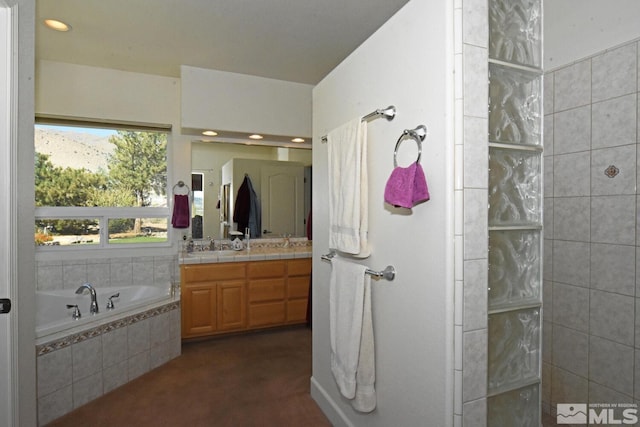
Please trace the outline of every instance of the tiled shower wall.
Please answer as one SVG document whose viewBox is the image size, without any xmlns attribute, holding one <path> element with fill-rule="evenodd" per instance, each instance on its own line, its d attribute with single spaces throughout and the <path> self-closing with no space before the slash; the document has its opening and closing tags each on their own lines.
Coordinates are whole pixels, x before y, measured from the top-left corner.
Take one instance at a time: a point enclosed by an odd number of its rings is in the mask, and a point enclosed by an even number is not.
<svg viewBox="0 0 640 427">
<path fill-rule="evenodd" d="M 640 159 L 639 141 L 639 41 L 637 40 L 548 73 L 545 77 L 545 166 L 545 243 L 543 338 L 543 372 L 542 391 L 543 411 L 555 414 L 556 403 L 630 403 L 640 401 L 640 281 L 636 272 L 640 266 L 639 175 L 636 170 Z"/>
<path fill-rule="evenodd" d="M 487 249 L 488 229 L 486 212 L 488 203 L 488 149 L 487 140 L 488 118 L 488 0 L 456 0 L 454 5 L 455 57 L 455 183 L 454 191 L 456 216 L 455 227 L 455 345 L 454 376 L 455 380 L 454 427 L 468 426 L 481 427 L 486 425 L 487 409 L 487 281 L 488 259 Z"/>
</svg>

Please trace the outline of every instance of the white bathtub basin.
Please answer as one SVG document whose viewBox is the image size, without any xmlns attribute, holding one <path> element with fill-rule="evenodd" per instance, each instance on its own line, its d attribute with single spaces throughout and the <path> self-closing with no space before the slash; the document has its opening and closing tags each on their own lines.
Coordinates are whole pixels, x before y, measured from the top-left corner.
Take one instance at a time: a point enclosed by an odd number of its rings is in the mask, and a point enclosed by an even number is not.
<svg viewBox="0 0 640 427">
<path fill-rule="evenodd" d="M 99 313 L 92 316 L 89 311 L 90 297 L 88 293 L 79 295 L 75 293 L 75 289 L 68 289 L 36 292 L 36 338 L 86 324 L 103 322 L 121 316 L 131 310 L 166 299 L 171 297 L 170 286 L 164 287 L 139 285 L 139 286 L 107 287 L 95 287 L 98 301 Z M 68 304 L 77 305 L 83 317 L 76 320 L 72 319 L 72 310 L 66 308 Z M 119 297 L 113 299 L 116 308 L 112 310 L 106 310 L 108 298 L 119 293 Z"/>
</svg>

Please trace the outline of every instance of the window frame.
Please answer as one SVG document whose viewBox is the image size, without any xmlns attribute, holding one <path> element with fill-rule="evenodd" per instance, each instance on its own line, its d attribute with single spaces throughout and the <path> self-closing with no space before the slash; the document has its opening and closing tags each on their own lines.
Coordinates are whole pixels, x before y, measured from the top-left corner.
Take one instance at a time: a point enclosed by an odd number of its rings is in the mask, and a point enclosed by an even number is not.
<svg viewBox="0 0 640 427">
<path fill-rule="evenodd" d="M 96 251 L 149 248 L 167 248 L 172 246 L 173 227 L 171 227 L 171 213 L 170 209 L 172 205 L 170 180 L 172 165 L 171 159 L 172 125 L 125 122 L 106 122 L 94 120 L 80 120 L 55 117 L 36 117 L 34 127 L 40 125 L 106 129 L 142 132 L 156 132 L 166 134 L 167 138 L 166 156 L 167 180 L 165 184 L 165 191 L 168 205 L 164 207 L 85 207 L 63 206 L 35 206 L 35 220 L 44 219 L 69 219 L 73 220 L 92 219 L 98 220 L 100 242 L 96 244 L 68 245 L 35 245 L 37 252 L 53 252 L 85 250 Z M 135 243 L 109 243 L 109 235 L 108 224 L 110 219 L 123 219 L 126 218 L 156 218 L 167 219 L 167 239 L 163 242 Z"/>
</svg>

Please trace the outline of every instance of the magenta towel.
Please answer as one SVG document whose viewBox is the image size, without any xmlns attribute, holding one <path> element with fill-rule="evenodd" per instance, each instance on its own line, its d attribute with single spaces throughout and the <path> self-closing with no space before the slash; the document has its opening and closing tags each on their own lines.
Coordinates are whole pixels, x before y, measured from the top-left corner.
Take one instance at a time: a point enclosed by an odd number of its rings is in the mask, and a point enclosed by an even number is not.
<svg viewBox="0 0 640 427">
<path fill-rule="evenodd" d="M 174 228 L 188 228 L 190 221 L 189 199 L 189 195 L 179 195 L 175 194 L 174 197 L 174 202 L 172 220 L 171 222 Z"/>
<path fill-rule="evenodd" d="M 417 204 L 426 201 L 430 199 L 428 188 L 423 170 L 420 164 L 416 162 L 405 168 L 401 167 L 396 167 L 392 172 L 386 184 L 384 196 L 385 202 L 397 207 L 411 208 Z"/>
</svg>

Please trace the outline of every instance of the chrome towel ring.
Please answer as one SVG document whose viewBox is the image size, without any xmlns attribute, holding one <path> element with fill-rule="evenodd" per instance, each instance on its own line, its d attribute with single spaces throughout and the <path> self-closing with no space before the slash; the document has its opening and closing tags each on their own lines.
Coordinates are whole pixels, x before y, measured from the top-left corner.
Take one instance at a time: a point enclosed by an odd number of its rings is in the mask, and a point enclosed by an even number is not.
<svg viewBox="0 0 640 427">
<path fill-rule="evenodd" d="M 172 190 L 175 195 L 188 195 L 190 194 L 190 190 L 189 186 L 185 184 L 182 180 L 180 180 L 173 186 Z M 176 188 L 183 190 L 186 190 L 186 194 L 176 193 Z"/>
<path fill-rule="evenodd" d="M 397 153 L 400 145 L 404 138 L 408 136 L 416 141 L 418 148 L 418 155 L 416 163 L 420 162 L 422 150 L 422 142 L 426 137 L 427 133 L 427 129 L 425 125 L 420 125 L 413 129 L 409 130 L 405 129 L 402 133 L 397 142 L 394 151 L 394 167 L 397 167 Z"/>
</svg>

